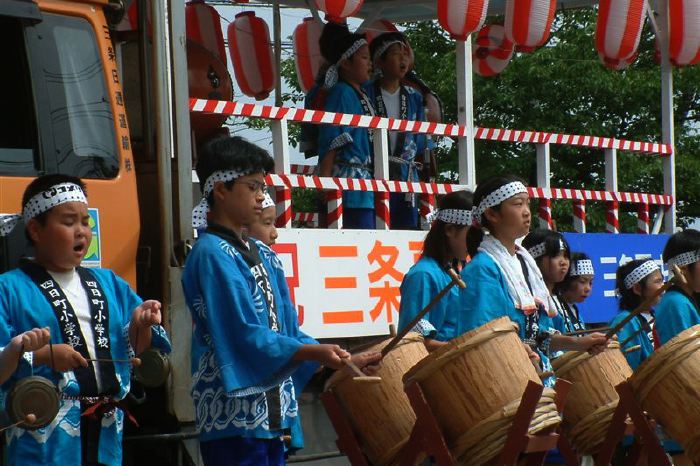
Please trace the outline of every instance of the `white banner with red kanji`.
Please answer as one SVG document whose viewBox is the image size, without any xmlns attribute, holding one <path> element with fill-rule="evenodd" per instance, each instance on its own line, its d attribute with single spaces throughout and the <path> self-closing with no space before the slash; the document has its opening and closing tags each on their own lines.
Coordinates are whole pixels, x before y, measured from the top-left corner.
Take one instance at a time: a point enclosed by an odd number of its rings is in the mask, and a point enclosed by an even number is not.
<svg viewBox="0 0 700 466">
<path fill-rule="evenodd" d="M 279 237 L 274 247 L 283 263 L 292 298 L 297 308 L 302 330 L 316 338 L 348 337 L 387 334 L 391 323 L 398 324 L 398 311 L 400 300 L 400 285 L 404 275 L 419 258 L 426 231 L 385 231 L 290 229 L 278 229 Z"/>
</svg>

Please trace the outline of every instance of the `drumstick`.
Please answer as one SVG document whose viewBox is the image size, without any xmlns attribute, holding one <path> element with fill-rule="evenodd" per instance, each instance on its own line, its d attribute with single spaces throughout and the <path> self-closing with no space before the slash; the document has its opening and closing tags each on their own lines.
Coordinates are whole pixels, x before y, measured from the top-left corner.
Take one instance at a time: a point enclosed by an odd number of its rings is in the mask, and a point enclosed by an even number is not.
<svg viewBox="0 0 700 466">
<path fill-rule="evenodd" d="M 462 289 L 466 288 L 466 284 L 454 270 L 451 268 L 446 271 L 452 279 L 450 283 L 441 290 L 439 294 L 434 297 L 416 316 L 413 320 L 406 325 L 402 331 L 401 331 L 382 349 L 380 361 L 397 345 L 434 306 L 436 304 L 446 295 L 453 286 L 457 285 Z"/>
<path fill-rule="evenodd" d="M 623 351 L 623 354 L 628 354 L 641 349 L 641 345 L 635 345 Z"/>
<path fill-rule="evenodd" d="M 16 427 L 22 424 L 30 425 L 35 423 L 37 418 L 34 414 L 31 413 L 26 415 L 24 419 L 13 424 L 0 428 L 0 433 L 11 428 Z"/>
<path fill-rule="evenodd" d="M 564 336 L 575 336 L 589 333 L 600 332 L 604 332 L 610 330 L 610 327 L 600 327 L 602 328 L 597 328 L 585 329 L 571 332 L 563 333 Z"/>
<path fill-rule="evenodd" d="M 86 358 L 86 361 L 98 362 L 102 362 L 125 363 L 130 363 L 137 367 L 141 365 L 141 359 L 135 357 L 131 359 L 117 359 L 95 358 Z"/>
<path fill-rule="evenodd" d="M 683 273 L 677 265 L 673 264 L 671 267 L 673 272 L 673 277 L 660 288 L 644 301 L 627 316 L 605 334 L 608 339 L 609 339 L 618 332 L 630 321 L 637 315 L 651 308 L 651 306 L 656 300 L 660 296 L 673 285 L 678 283 L 682 284 L 687 283 Z"/>
<path fill-rule="evenodd" d="M 342 359 L 343 363 L 347 365 L 356 375 L 353 379 L 354 381 L 367 382 L 379 382 L 382 380 L 381 377 L 373 376 L 368 376 L 363 373 L 352 361 L 349 357 Z"/>
<path fill-rule="evenodd" d="M 646 330 L 642 327 L 620 343 L 620 347 L 624 347 L 638 335 Z M 648 322 L 650 326 L 654 323 L 655 319 L 653 316 Z"/>
</svg>

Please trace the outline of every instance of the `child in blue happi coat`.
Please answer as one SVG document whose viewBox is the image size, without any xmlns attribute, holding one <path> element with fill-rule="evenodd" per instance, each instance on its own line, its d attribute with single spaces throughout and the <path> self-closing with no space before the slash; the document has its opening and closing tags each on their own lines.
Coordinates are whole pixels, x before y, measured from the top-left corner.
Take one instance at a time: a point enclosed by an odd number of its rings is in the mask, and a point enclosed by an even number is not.
<svg viewBox="0 0 700 466">
<path fill-rule="evenodd" d="M 405 120 L 425 121 L 423 97 L 414 87 L 401 85 L 410 67 L 410 53 L 408 43 L 404 35 L 399 32 L 388 32 L 375 37 L 370 44 L 370 51 L 375 71 L 376 77 L 373 81 L 365 85 L 365 90 L 370 97 L 378 116 Z M 389 178 L 393 180 L 414 182 L 421 181 L 422 160 L 428 147 L 428 140 L 426 134 L 395 132 L 389 132 Z M 390 200 L 391 229 L 416 229 L 418 225 L 418 212 L 415 194 L 391 193 Z"/>
<path fill-rule="evenodd" d="M 560 325 L 560 329 L 565 332 L 571 332 L 584 330 L 586 325 L 581 315 L 578 305 L 587 299 L 590 295 L 595 274 L 592 261 L 585 253 L 575 252 L 571 254 L 569 269 L 563 281 L 556 285 L 555 291 L 561 305 L 560 323 L 557 323 L 555 317 L 555 325 Z"/>
<path fill-rule="evenodd" d="M 467 191 L 458 191 L 447 194 L 442 198 L 430 230 L 424 240 L 422 257 L 405 275 L 401 285 L 401 300 L 399 312 L 399 330 L 405 328 L 432 299 L 440 293 L 443 288 L 453 282 L 446 269 L 453 268 L 459 273 L 467 257 L 466 236 L 472 221 L 472 193 Z M 413 329 L 424 336 L 427 349 L 434 350 L 464 332 L 463 314 L 459 309 L 459 286 L 453 286 L 450 290 Z"/>
<path fill-rule="evenodd" d="M 686 279 L 686 283 L 679 284 L 671 287 L 664 295 L 656 309 L 656 328 L 661 346 L 667 342 L 679 333 L 700 323 L 700 313 L 697 302 L 696 294 L 700 292 L 700 231 L 691 228 L 671 235 L 663 251 L 663 259 L 667 264 L 669 271 L 672 265 L 679 266 Z"/>
<path fill-rule="evenodd" d="M 320 39 L 322 53 L 328 64 L 324 77 L 323 86 L 327 91 L 322 109 L 329 112 L 374 116 L 375 110 L 371 101 L 361 86 L 369 80 L 371 67 L 370 52 L 364 35 L 349 33 L 347 26 L 329 22 L 325 26 Z M 321 125 L 319 129 L 318 151 L 319 155 L 319 175 L 324 176 L 367 179 L 373 179 L 373 154 L 372 133 L 365 128 L 329 125 Z M 345 228 L 358 229 L 374 229 L 376 224 L 373 192 L 349 191 L 343 192 L 343 223 Z"/>
<path fill-rule="evenodd" d="M 7 454 L 10 464 L 71 466 L 76 465 L 121 465 L 123 416 L 119 403 L 130 390 L 131 357 L 152 346 L 168 352 L 171 346 L 161 325 L 161 304 L 155 300 L 142 301 L 126 282 L 107 269 L 88 269 L 80 266 L 92 239 L 85 186 L 80 179 L 67 175 L 45 175 L 34 180 L 24 191 L 22 217 L 25 223 L 26 235 L 35 249 L 35 258 L 0 277 L 0 346 L 9 344 L 18 333 L 44 326 L 50 330 L 52 345 L 30 353 L 3 388 L 10 389 L 17 380 L 32 373 L 47 378 L 57 385 L 60 396 L 60 409 L 56 418 L 47 427 L 32 431 L 18 426 L 9 430 Z M 4 234 L 19 220 L 18 216 L 4 217 Z"/>
<path fill-rule="evenodd" d="M 187 259 L 183 279 L 183 290 L 194 321 L 192 344 L 193 396 L 202 457 L 205 465 L 284 465 L 284 447 L 282 439 L 294 426 L 298 413 L 297 392 L 322 364 L 338 369 L 349 354 L 336 345 L 320 344 L 299 330 L 297 315 L 291 302 L 281 262 L 273 251 L 262 242 L 242 235 L 243 229 L 256 222 L 261 213 L 265 187 L 264 176 L 273 169 L 273 161 L 267 152 L 241 138 L 224 137 L 210 141 L 199 151 L 197 172 L 202 184 L 203 199 L 194 211 L 194 227 L 205 228 Z M 378 358 L 378 354 L 353 355 L 354 362 L 362 368 Z"/>
<path fill-rule="evenodd" d="M 497 176 L 484 181 L 478 185 L 474 195 L 474 222 L 467 235 L 468 252 L 472 259 L 462 272 L 462 276 L 467 283 L 475 283 L 460 294 L 460 308 L 467 320 L 465 331 L 481 326 L 494 319 L 505 316 L 518 324 L 520 337 L 529 348 L 539 356 L 539 368 L 543 371 L 550 371 L 549 352 L 568 349 L 586 351 L 605 342 L 605 338 L 597 338 L 590 341 L 563 335 L 555 329 L 551 319 L 557 315 L 556 306 L 534 258 L 525 248 L 517 244 L 516 240 L 528 234 L 531 218 L 527 188 L 518 178 L 511 176 Z M 545 381 L 548 385 L 553 383 L 551 378 Z"/>
</svg>

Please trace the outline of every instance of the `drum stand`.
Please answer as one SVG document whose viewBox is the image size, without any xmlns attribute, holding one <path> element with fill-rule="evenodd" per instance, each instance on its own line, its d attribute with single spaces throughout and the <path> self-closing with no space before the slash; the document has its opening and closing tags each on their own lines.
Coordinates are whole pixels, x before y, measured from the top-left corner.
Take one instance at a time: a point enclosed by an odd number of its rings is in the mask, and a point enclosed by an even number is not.
<svg viewBox="0 0 700 466">
<path fill-rule="evenodd" d="M 320 395 L 321 400 L 338 437 L 336 441 L 336 444 L 340 452 L 346 455 L 353 466 L 369 466 L 370 464 L 363 452 L 352 428 L 348 420 L 343 413 L 343 409 L 332 390 L 327 390 Z"/>
<path fill-rule="evenodd" d="M 604 466 L 610 465 L 617 446 L 626 435 L 634 435 L 635 439 L 629 456 L 626 461 L 626 465 L 636 465 L 642 460 L 646 460 L 645 464 L 657 466 L 672 466 L 656 434 L 654 421 L 648 419 L 635 397 L 629 382 L 625 381 L 616 386 L 620 399 L 607 432 L 604 442 L 598 452 L 594 457 L 595 465 Z M 559 442 L 559 447 L 566 460 L 568 466 L 580 465 L 578 456 L 566 439 L 562 437 Z M 627 420 L 628 414 L 631 420 L 631 425 Z"/>
<path fill-rule="evenodd" d="M 490 464 L 498 466 L 507 466 L 516 465 L 521 454 L 525 455 L 527 465 L 543 465 L 547 451 L 555 447 L 559 436 L 553 427 L 535 435 L 528 434 L 528 429 L 544 387 L 534 382 L 529 382 L 524 392 L 501 454 Z M 432 456 L 437 466 L 456 466 L 458 462 L 449 450 L 435 417 L 418 383 L 411 383 L 404 388 L 417 417 L 410 439 L 398 457 L 399 466 L 413 466 L 426 455 Z M 563 406 L 570 383 L 561 380 L 557 385 L 557 407 Z"/>
</svg>

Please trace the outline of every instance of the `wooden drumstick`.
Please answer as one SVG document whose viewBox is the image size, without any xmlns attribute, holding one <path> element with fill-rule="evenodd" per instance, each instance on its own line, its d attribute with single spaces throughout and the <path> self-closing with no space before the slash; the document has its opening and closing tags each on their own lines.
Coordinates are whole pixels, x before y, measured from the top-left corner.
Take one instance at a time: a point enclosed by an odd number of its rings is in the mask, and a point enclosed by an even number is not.
<svg viewBox="0 0 700 466">
<path fill-rule="evenodd" d="M 451 277 L 451 282 L 441 290 L 439 294 L 434 297 L 416 316 L 413 320 L 406 325 L 402 331 L 401 331 L 382 349 L 380 361 L 414 328 L 417 324 L 449 291 L 453 286 L 458 285 L 461 289 L 466 289 L 466 284 L 454 270 L 451 268 L 446 271 Z"/>
<path fill-rule="evenodd" d="M 641 345 L 635 345 L 623 351 L 623 354 L 628 354 L 637 351 L 641 349 Z"/>
<path fill-rule="evenodd" d="M 637 336 L 641 333 L 647 331 L 643 327 L 633 333 L 627 338 L 620 343 L 620 347 L 623 348 Z M 648 322 L 650 326 L 654 323 L 655 319 L 653 316 Z"/>
<path fill-rule="evenodd" d="M 351 358 L 347 357 L 342 359 L 343 363 L 347 365 L 356 375 L 353 379 L 354 381 L 363 382 L 370 382 L 374 383 L 381 382 L 381 377 L 375 376 L 368 376 L 364 374 L 354 362 L 352 362 Z"/>
<path fill-rule="evenodd" d="M 30 413 L 26 415 L 24 419 L 13 424 L 4 427 L 0 429 L 0 433 L 11 428 L 16 427 L 17 427 L 23 424 L 26 425 L 30 425 L 35 423 L 37 419 L 35 414 L 31 413 Z"/>
<path fill-rule="evenodd" d="M 609 328 L 611 327 L 603 327 L 599 328 L 596 328 L 586 329 L 570 332 L 564 333 L 561 335 L 568 336 L 575 336 L 580 335 L 597 332 L 605 332 L 611 329 Z"/>
<path fill-rule="evenodd" d="M 94 358 L 86 358 L 86 361 L 99 362 L 125 363 L 129 363 L 136 367 L 140 366 L 141 362 L 140 358 L 135 357 L 130 359 L 116 359 Z"/>
<path fill-rule="evenodd" d="M 681 269 L 677 265 L 673 264 L 671 267 L 673 272 L 673 277 L 660 288 L 644 301 L 627 316 L 605 334 L 608 339 L 613 337 L 618 332 L 637 315 L 645 311 L 649 310 L 658 297 L 675 284 L 686 284 L 687 282 Z"/>
</svg>

